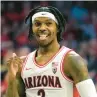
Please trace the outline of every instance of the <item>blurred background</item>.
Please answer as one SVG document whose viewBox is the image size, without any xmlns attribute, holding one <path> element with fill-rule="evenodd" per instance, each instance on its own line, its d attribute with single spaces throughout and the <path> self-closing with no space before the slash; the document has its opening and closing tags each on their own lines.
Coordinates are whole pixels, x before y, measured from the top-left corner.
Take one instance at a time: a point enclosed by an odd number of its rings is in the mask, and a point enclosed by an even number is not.
<svg viewBox="0 0 97 97">
<path fill-rule="evenodd" d="M 7 89 L 7 76 L 6 61 L 11 57 L 13 52 L 14 52 L 19 56 L 25 56 L 36 48 L 38 47 L 37 43 L 34 38 L 32 41 L 29 41 L 28 38 L 28 32 L 29 28 L 27 24 L 24 23 L 24 20 L 27 15 L 31 9 L 35 8 L 36 6 L 43 5 L 47 5 L 56 7 L 63 13 L 67 23 L 66 25 L 66 29 L 63 35 L 64 40 L 60 42 L 62 44 L 72 49 L 73 49 L 84 58 L 85 62 L 86 61 L 89 72 L 89 73 L 95 84 L 95 85 L 97 89 L 97 2 L 95 1 L 1 1 L 1 67 L 1 72 L 0 70 L 1 76 L 1 97 L 5 97 L 6 87 Z"/>
</svg>

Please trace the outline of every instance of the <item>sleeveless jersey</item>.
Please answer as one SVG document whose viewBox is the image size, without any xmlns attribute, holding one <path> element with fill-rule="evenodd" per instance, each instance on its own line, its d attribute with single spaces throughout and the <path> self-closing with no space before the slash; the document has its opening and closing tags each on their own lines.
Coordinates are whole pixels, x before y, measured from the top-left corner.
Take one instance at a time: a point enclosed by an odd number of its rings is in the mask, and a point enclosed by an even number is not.
<svg viewBox="0 0 97 97">
<path fill-rule="evenodd" d="M 35 57 L 36 50 L 30 53 L 27 57 L 23 65 L 22 73 L 21 75 L 25 85 L 26 91 L 26 96 L 29 97 L 80 97 L 78 96 L 76 95 L 78 94 L 74 94 L 74 91 L 76 91 L 74 88 L 74 86 L 73 81 L 66 77 L 63 71 L 63 67 L 67 68 L 64 66 L 63 65 L 63 60 L 66 55 L 72 50 L 64 46 L 62 46 L 58 52 L 45 64 L 41 66 L 36 62 Z M 65 63 L 64 64 L 65 66 Z"/>
</svg>

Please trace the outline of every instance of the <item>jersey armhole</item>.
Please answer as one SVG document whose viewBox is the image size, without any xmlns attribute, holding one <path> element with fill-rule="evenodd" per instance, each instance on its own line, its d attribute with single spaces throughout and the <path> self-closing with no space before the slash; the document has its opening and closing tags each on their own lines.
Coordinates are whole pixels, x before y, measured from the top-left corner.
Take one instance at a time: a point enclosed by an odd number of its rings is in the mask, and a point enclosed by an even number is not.
<svg viewBox="0 0 97 97">
<path fill-rule="evenodd" d="M 68 81 L 72 83 L 73 83 L 73 97 L 80 97 L 79 93 L 75 85 L 73 79 L 72 81 L 69 77 L 68 78 L 64 72 L 64 62 L 66 61 L 64 61 L 69 52 L 72 52 L 74 50 L 70 49 L 63 55 L 63 57 L 61 61 L 61 72 L 64 78 Z"/>
<path fill-rule="evenodd" d="M 64 61 L 69 52 L 73 51 L 74 50 L 70 49 L 65 53 L 64 54 L 61 61 L 61 66 L 60 64 L 61 68 L 60 66 L 62 76 L 68 81 L 72 83 L 74 83 L 74 81 L 72 80 L 67 76 L 66 75 L 64 72 L 64 62 L 66 61 Z"/>
</svg>

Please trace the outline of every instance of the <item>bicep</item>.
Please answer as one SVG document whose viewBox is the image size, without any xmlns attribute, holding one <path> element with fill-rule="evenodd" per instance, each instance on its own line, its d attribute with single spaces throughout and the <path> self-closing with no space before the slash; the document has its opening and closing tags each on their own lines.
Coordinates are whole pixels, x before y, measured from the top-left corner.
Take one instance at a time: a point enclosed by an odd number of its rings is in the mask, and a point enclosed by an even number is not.
<svg viewBox="0 0 97 97">
<path fill-rule="evenodd" d="M 71 76 L 72 76 L 73 79 L 75 84 L 81 81 L 88 79 L 89 77 L 88 71 L 86 63 L 82 57 L 74 52 L 75 53 L 72 53 L 68 54 L 67 59 L 67 63 L 69 67 L 69 71 Z"/>
</svg>

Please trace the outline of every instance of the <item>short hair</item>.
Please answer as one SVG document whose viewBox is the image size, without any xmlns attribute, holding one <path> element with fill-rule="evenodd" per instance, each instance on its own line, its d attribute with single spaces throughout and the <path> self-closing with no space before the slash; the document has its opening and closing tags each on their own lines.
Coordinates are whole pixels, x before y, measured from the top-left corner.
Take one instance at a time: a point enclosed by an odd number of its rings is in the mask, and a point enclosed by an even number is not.
<svg viewBox="0 0 97 97">
<path fill-rule="evenodd" d="M 29 26 L 29 33 L 28 37 L 30 41 L 33 37 L 32 24 L 32 17 L 35 13 L 45 11 L 45 12 L 49 12 L 53 14 L 57 20 L 58 22 L 58 26 L 57 39 L 59 43 L 62 39 L 62 34 L 65 30 L 65 26 L 66 22 L 64 16 L 63 15 L 57 8 L 50 6 L 44 7 L 46 6 L 39 6 L 35 8 L 30 11 L 25 20 L 25 24 L 26 22 Z"/>
</svg>

